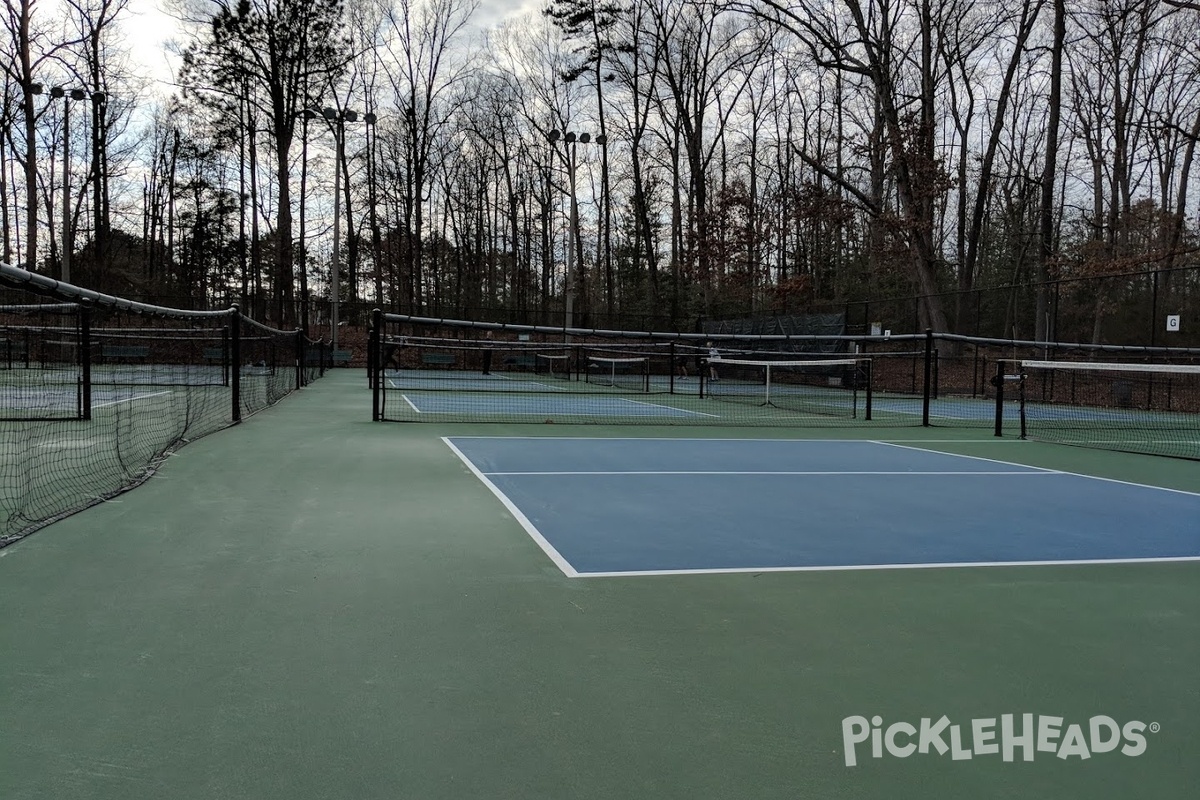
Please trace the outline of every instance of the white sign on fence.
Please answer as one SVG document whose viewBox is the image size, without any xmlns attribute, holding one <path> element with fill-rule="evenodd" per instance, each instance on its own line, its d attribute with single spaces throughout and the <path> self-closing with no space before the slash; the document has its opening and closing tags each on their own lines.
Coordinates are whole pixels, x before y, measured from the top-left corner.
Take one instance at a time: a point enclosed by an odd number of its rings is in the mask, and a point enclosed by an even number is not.
<svg viewBox="0 0 1200 800">
<path fill-rule="evenodd" d="M 1180 315 L 1168 315 L 1167 317 L 1166 330 L 1169 332 L 1180 332 Z"/>
</svg>

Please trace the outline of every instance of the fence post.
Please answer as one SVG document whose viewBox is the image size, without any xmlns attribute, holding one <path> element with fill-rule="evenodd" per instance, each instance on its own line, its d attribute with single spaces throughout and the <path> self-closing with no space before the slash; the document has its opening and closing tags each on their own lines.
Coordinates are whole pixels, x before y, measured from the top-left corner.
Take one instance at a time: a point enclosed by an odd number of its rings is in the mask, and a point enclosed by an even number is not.
<svg viewBox="0 0 1200 800">
<path fill-rule="evenodd" d="M 1019 392 L 1019 405 L 1020 439 L 1026 440 L 1027 428 L 1025 382 L 1025 373 L 1022 368 L 1017 378 L 1019 384 L 1018 388 Z"/>
<path fill-rule="evenodd" d="M 79 308 L 80 336 L 79 346 L 81 369 L 81 402 L 80 415 L 83 420 L 88 421 L 92 420 L 92 409 L 91 390 L 92 386 L 91 365 L 91 308 L 82 304 Z"/>
<path fill-rule="evenodd" d="M 372 393 L 372 421 L 381 421 L 381 400 L 382 382 L 380 373 L 382 342 L 382 311 L 379 307 L 372 310 L 372 322 L 368 342 L 368 377 Z"/>
<path fill-rule="evenodd" d="M 1149 343 L 1152 348 L 1156 345 L 1157 320 L 1158 316 L 1159 273 L 1158 270 L 1154 270 L 1152 280 L 1152 305 L 1150 317 L 1150 338 Z"/>
<path fill-rule="evenodd" d="M 933 349 L 933 332 L 931 328 L 926 328 L 925 333 L 924 376 L 922 421 L 922 427 L 930 427 L 931 380 Z"/>
<path fill-rule="evenodd" d="M 296 359 L 295 380 L 295 389 L 300 389 L 304 384 L 303 379 L 304 371 L 305 350 L 302 330 L 297 328 L 295 332 L 296 339 L 295 350 Z"/>
<path fill-rule="evenodd" d="M 222 386 L 230 386 L 230 371 L 229 367 L 230 359 L 230 340 L 228 326 L 222 329 L 221 352 Z"/>
<path fill-rule="evenodd" d="M 669 344 L 669 357 L 670 361 L 669 394 L 675 394 L 675 381 L 676 373 L 679 371 L 678 366 L 676 350 L 676 344 L 675 340 L 671 340 Z"/>
<path fill-rule="evenodd" d="M 997 363 L 996 375 L 991 379 L 997 393 L 996 394 L 994 430 L 994 435 L 1000 438 L 1003 434 L 1004 392 L 1004 385 L 1006 377 L 1005 370 L 1005 360 L 999 359 Z"/>
<path fill-rule="evenodd" d="M 240 396 L 241 355 L 241 314 L 238 304 L 233 304 L 230 310 L 230 356 L 232 408 L 232 422 L 236 423 L 241 420 Z"/>
<path fill-rule="evenodd" d="M 865 412 L 865 421 L 872 421 L 873 386 L 873 362 L 869 359 L 865 362 L 866 366 L 866 389 Z"/>
</svg>

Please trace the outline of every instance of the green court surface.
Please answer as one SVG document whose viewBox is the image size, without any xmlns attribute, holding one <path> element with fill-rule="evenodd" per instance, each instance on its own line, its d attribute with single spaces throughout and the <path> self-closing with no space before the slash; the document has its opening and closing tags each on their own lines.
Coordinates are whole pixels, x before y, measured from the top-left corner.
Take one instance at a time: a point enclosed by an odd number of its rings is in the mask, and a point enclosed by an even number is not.
<svg viewBox="0 0 1200 800">
<path fill-rule="evenodd" d="M 239 425 L 187 445 L 141 487 L 0 549 L 0 798 L 211 799 L 524 798 L 945 798 L 1195 798 L 1200 788 L 1200 561 L 567 578 L 441 436 L 874 438 L 944 451 L 1200 493 L 1200 463 L 1016 441 L 953 428 L 758 429 L 373 423 L 362 371 L 337 371 Z M 1017 745 L 1013 761 L 979 747 L 1008 714 L 1052 731 L 1050 750 Z M 1011 513 L 1015 500 L 999 480 L 992 501 L 967 508 L 949 491 L 941 507 L 952 520 Z M 934 726 L 945 716 L 940 738 L 952 751 L 891 755 L 888 748 L 919 740 L 895 723 Z M 881 757 L 875 758 L 868 728 L 849 767 L 842 731 L 877 716 Z M 1104 717 L 1132 731 L 1106 752 L 1110 728 L 1093 741 L 1090 721 Z M 846 492 L 844 525 L 856 525 L 856 496 Z"/>
</svg>

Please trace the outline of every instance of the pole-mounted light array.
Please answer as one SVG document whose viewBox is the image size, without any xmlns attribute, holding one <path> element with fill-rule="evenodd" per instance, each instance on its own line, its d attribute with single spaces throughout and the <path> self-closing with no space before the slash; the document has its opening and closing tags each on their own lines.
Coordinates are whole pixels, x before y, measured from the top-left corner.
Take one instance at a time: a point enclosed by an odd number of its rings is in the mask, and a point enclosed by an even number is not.
<svg viewBox="0 0 1200 800">
<path fill-rule="evenodd" d="M 359 122 L 359 113 L 352 109 L 337 109 L 330 106 L 319 110 L 314 108 L 306 109 L 304 114 L 307 119 L 322 118 L 328 123 L 335 136 L 336 155 L 335 162 L 333 240 L 331 274 L 331 349 L 338 350 L 339 322 L 340 279 L 341 167 L 344 150 L 345 124 Z M 368 112 L 361 118 L 366 125 L 376 124 L 376 114 Z"/>
<path fill-rule="evenodd" d="M 70 106 L 69 100 L 79 101 L 90 98 L 97 106 L 107 101 L 107 95 L 103 92 L 97 91 L 93 92 L 79 88 L 68 88 L 61 86 L 51 86 L 50 91 L 51 99 L 63 99 L 63 162 L 62 191 L 63 195 L 62 206 L 62 262 L 61 279 L 65 282 L 71 282 L 71 269 L 70 264 L 73 247 L 73 232 L 71 224 L 70 211 Z M 32 84 L 31 89 L 33 94 L 40 94 L 43 88 L 41 84 Z"/>
<path fill-rule="evenodd" d="M 563 142 L 568 173 L 568 188 L 570 203 L 568 227 L 568 241 L 566 261 L 566 273 L 564 285 L 564 327 L 574 327 L 574 295 L 576 283 L 575 247 L 578 236 L 578 206 L 576 194 L 576 144 L 586 145 L 594 141 L 589 132 L 578 133 L 570 131 L 564 134 L 553 128 L 546 136 L 553 147 L 557 147 L 559 140 Z M 603 147 L 607 144 L 607 139 L 602 133 L 593 138 L 596 145 Z"/>
</svg>

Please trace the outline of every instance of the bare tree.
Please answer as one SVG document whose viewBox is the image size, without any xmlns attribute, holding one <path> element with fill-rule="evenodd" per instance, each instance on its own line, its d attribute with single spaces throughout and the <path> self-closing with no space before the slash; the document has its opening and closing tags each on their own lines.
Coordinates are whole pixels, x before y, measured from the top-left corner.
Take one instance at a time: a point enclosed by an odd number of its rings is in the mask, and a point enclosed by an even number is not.
<svg viewBox="0 0 1200 800">
<path fill-rule="evenodd" d="M 273 145 L 277 215 L 272 317 L 282 325 L 294 322 L 293 301 L 294 282 L 291 185 L 291 151 L 298 117 L 309 99 L 306 93 L 310 86 L 325 83 L 345 67 L 348 49 L 342 30 L 342 9 L 339 0 L 243 0 L 234 8 L 223 0 L 214 0 L 215 11 L 208 29 L 185 50 L 183 80 L 192 92 L 227 98 L 244 92 L 247 85 L 257 89 L 251 96 L 262 115 Z"/>
<path fill-rule="evenodd" d="M 937 78 L 933 56 L 934 17 L 930 0 L 917 0 L 910 9 L 889 0 L 865 5 L 857 0 L 842 0 L 836 6 L 848 21 L 843 29 L 838 15 L 829 15 L 827 9 L 807 0 L 790 5 L 768 0 L 756 3 L 735 2 L 733 6 L 762 17 L 798 37 L 820 67 L 864 78 L 872 88 L 880 135 L 890 157 L 888 168 L 893 180 L 900 213 L 890 227 L 907 245 L 911 276 L 919 294 L 922 323 L 939 331 L 949 326 L 938 291 L 938 274 L 944 260 L 935 239 L 936 203 L 950 185 L 935 146 L 935 94 Z M 876 198 L 845 182 L 842 186 L 858 198 L 873 215 L 887 215 L 887 209 L 879 206 Z M 828 167 L 811 158 L 805 159 L 809 166 L 832 178 Z"/>
<path fill-rule="evenodd" d="M 79 42 L 56 38 L 34 20 L 35 0 L 4 0 L 4 46 L 0 67 L 6 79 L 19 92 L 24 141 L 15 156 L 23 171 L 25 199 L 25 268 L 35 272 L 38 261 L 38 187 L 37 122 L 43 112 L 38 110 L 34 99 L 42 90 L 43 73 L 51 73 L 60 53 Z"/>
<path fill-rule="evenodd" d="M 404 251 L 410 283 L 407 289 L 408 308 L 416 310 L 420 308 L 425 206 L 431 178 L 430 172 L 437 143 L 444 135 L 452 117 L 453 105 L 448 98 L 455 87 L 469 73 L 469 61 L 458 46 L 465 34 L 468 20 L 475 7 L 473 0 L 430 0 L 418 3 L 413 0 L 399 0 L 383 10 L 388 57 L 384 73 L 391 87 L 398 124 L 405 184 L 401 194 L 403 205 L 403 231 L 407 244 Z"/>
</svg>

